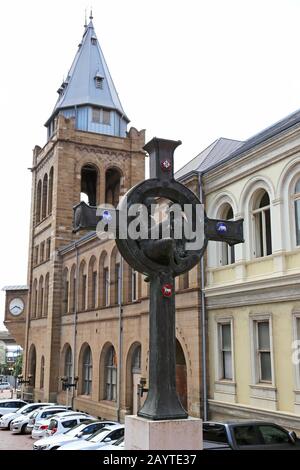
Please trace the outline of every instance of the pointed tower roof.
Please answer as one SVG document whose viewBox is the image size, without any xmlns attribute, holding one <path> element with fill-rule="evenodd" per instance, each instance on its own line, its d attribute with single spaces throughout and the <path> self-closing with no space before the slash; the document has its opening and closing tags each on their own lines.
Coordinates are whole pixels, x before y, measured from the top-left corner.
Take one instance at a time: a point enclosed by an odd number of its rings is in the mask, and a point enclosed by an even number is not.
<svg viewBox="0 0 300 470">
<path fill-rule="evenodd" d="M 66 79 L 63 82 L 61 86 L 58 90 L 59 96 L 58 100 L 52 113 L 45 125 L 47 126 L 49 122 L 60 109 L 70 108 L 82 105 L 91 105 L 118 111 L 125 121 L 130 122 L 124 111 L 119 98 L 94 29 L 92 18 L 90 15 L 90 22 L 85 28 L 83 37 Z"/>
</svg>

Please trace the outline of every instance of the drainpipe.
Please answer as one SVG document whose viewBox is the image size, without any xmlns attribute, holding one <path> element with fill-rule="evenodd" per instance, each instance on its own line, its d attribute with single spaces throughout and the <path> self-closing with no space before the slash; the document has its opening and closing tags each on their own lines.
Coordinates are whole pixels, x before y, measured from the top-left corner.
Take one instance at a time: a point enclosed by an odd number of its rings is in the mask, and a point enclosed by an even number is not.
<svg viewBox="0 0 300 470">
<path fill-rule="evenodd" d="M 78 312 L 79 288 L 78 290 L 79 282 L 79 262 L 78 247 L 76 242 L 75 241 L 76 261 L 76 275 L 75 290 L 74 294 L 75 298 L 74 313 L 74 319 L 73 342 L 73 358 L 72 377 L 72 381 L 73 385 L 75 383 L 76 369 L 76 358 L 77 336 L 77 322 Z M 72 387 L 72 396 L 71 403 L 72 409 L 74 408 L 75 388 L 76 387 Z"/>
<path fill-rule="evenodd" d="M 119 316 L 119 328 L 118 349 L 119 349 L 117 369 L 117 421 L 120 422 L 121 395 L 121 380 L 122 358 L 122 348 L 123 344 L 122 343 L 123 339 L 122 334 L 122 317 L 123 309 L 122 305 L 123 289 L 123 258 L 121 255 L 120 266 L 120 270 L 118 276 L 118 294 Z"/>
<path fill-rule="evenodd" d="M 204 261 L 204 257 L 201 257 L 200 262 L 200 296 L 201 312 L 199 308 L 199 322 L 201 326 L 201 332 L 202 344 L 200 362 L 202 365 L 202 373 L 200 377 L 200 382 L 202 378 L 203 388 L 202 386 L 203 394 L 203 420 L 207 421 L 208 417 L 207 394 L 207 374 L 206 351 L 206 314 L 205 295 L 204 291 L 205 285 L 205 276 Z M 198 173 L 198 184 L 199 198 L 202 204 L 205 204 L 203 199 L 204 195 L 202 185 L 201 177 L 201 173 Z M 200 401 L 201 399 L 201 390 L 200 392 Z"/>
</svg>

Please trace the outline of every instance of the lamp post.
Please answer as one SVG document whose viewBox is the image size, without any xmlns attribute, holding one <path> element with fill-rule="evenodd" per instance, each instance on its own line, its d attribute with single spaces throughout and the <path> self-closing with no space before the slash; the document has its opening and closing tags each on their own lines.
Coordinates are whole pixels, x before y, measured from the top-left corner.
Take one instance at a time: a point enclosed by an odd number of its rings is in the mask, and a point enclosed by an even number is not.
<svg viewBox="0 0 300 470">
<path fill-rule="evenodd" d="M 23 378 L 23 375 L 21 374 L 19 375 L 18 376 L 18 385 L 29 385 L 29 387 L 32 383 L 32 374 L 28 374 L 27 379 Z M 22 386 L 22 389 L 21 394 L 23 400 L 24 398 L 24 390 Z"/>
<path fill-rule="evenodd" d="M 80 377 L 76 376 L 74 378 L 74 382 L 72 382 L 72 380 L 70 377 L 64 376 L 60 378 L 62 383 L 62 389 L 67 392 L 66 399 L 66 406 L 68 406 L 68 400 L 69 390 L 73 387 L 75 391 L 77 389 L 77 385 L 79 378 Z"/>
</svg>

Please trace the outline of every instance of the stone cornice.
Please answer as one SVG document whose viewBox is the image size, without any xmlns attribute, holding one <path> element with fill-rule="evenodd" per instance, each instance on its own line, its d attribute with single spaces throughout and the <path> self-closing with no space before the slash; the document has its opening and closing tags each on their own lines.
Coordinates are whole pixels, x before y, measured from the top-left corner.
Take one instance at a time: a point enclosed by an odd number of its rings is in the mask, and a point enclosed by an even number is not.
<svg viewBox="0 0 300 470">
<path fill-rule="evenodd" d="M 213 288 L 207 288 L 205 292 L 207 307 L 208 309 L 229 308 L 240 306 L 281 302 L 288 301 L 300 301 L 300 291 L 299 286 L 300 274 L 294 274 L 277 278 L 275 277 L 258 281 L 242 282 L 238 284 Z"/>
</svg>

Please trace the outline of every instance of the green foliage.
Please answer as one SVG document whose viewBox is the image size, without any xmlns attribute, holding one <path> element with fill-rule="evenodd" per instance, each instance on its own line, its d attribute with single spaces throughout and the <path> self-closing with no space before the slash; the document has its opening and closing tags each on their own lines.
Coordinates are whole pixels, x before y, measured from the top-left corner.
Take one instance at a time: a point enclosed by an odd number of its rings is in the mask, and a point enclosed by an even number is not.
<svg viewBox="0 0 300 470">
<path fill-rule="evenodd" d="M 21 356 L 18 356 L 15 362 L 14 369 L 14 373 L 12 374 L 16 377 L 22 373 L 22 367 L 23 359 L 23 355 L 19 355 Z"/>
</svg>

